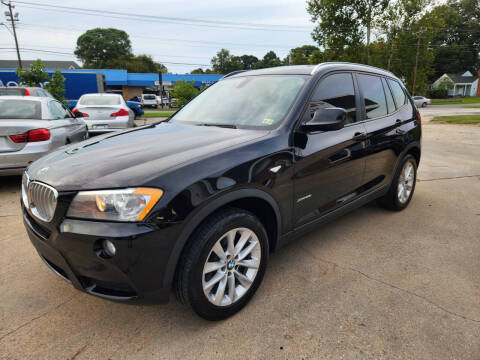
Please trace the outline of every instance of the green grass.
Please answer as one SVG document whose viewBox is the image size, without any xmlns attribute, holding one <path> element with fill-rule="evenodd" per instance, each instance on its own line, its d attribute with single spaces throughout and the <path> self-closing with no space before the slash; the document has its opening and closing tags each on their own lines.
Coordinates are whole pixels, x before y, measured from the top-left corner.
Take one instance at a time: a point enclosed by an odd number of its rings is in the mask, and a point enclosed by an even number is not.
<svg viewBox="0 0 480 360">
<path fill-rule="evenodd" d="M 440 122 L 454 124 L 476 124 L 480 125 L 480 115 L 460 115 L 458 116 L 446 116 L 434 117 L 433 122 Z"/>
<path fill-rule="evenodd" d="M 480 97 L 465 97 L 463 98 L 459 98 L 439 99 L 432 99 L 431 102 L 432 105 L 436 105 L 457 104 L 475 104 L 480 103 Z"/>
<path fill-rule="evenodd" d="M 480 108 L 480 105 L 471 105 L 473 106 L 469 106 L 468 108 Z"/>
<path fill-rule="evenodd" d="M 169 117 L 175 112 L 146 112 L 139 118 L 148 118 L 165 117 Z"/>
</svg>

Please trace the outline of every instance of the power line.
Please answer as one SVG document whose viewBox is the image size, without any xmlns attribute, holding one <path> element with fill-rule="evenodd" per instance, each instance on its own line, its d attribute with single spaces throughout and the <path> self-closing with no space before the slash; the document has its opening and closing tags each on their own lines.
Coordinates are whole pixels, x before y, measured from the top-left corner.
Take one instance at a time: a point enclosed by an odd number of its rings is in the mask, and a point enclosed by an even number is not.
<svg viewBox="0 0 480 360">
<path fill-rule="evenodd" d="M 185 25 L 213 27 L 220 28 L 227 28 L 247 30 L 276 31 L 303 32 L 308 32 L 311 28 L 306 26 L 302 26 L 281 24 L 271 24 L 249 23 L 199 19 L 191 18 L 173 17 L 126 13 L 106 10 L 61 6 L 59 5 L 35 3 L 23 1 L 15 1 L 15 3 L 21 4 L 25 7 L 29 7 L 41 10 L 80 13 L 86 15 L 112 18 L 129 19 L 139 21 L 144 21 L 177 23 Z"/>
</svg>

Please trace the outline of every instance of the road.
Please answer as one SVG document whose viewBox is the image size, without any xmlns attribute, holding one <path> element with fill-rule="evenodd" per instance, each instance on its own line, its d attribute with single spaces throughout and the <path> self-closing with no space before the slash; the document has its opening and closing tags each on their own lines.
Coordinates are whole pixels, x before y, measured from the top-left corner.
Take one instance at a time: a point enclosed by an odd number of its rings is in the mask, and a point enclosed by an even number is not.
<svg viewBox="0 0 480 360">
<path fill-rule="evenodd" d="M 472 106 L 479 106 L 480 104 L 461 104 L 455 105 L 432 105 L 425 108 L 420 108 L 420 110 L 422 117 L 448 116 L 465 115 L 480 115 L 480 108 L 475 108 Z"/>
<path fill-rule="evenodd" d="M 409 207 L 401 213 L 388 212 L 372 204 L 357 210 L 305 236 L 272 256 L 263 284 L 248 306 L 236 316 L 221 322 L 208 322 L 199 318 L 174 299 L 167 305 L 144 306 L 114 303 L 80 293 L 48 270 L 38 257 L 28 239 L 22 224 L 19 203 L 19 178 L 0 178 L 0 197 L 0 359 L 196 359 L 200 358 L 259 359 L 479 359 L 480 349 L 480 164 L 477 157 L 480 149 L 480 126 L 425 124 L 424 128 L 423 153 L 415 195 Z"/>
</svg>

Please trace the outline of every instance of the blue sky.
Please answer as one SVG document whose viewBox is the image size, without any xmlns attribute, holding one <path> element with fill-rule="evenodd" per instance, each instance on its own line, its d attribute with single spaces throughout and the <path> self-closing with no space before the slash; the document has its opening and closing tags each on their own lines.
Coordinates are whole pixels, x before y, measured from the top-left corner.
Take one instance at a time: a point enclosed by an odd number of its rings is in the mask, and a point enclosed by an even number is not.
<svg viewBox="0 0 480 360">
<path fill-rule="evenodd" d="M 130 36 L 135 54 L 147 53 L 153 56 L 156 61 L 165 63 L 171 73 L 179 73 L 188 72 L 195 68 L 209 66 L 210 60 L 221 47 L 228 48 L 234 55 L 251 54 L 261 58 L 268 50 L 273 50 L 283 59 L 291 47 L 314 43 L 310 34 L 313 27 L 306 9 L 306 0 L 259 0 L 225 1 L 217 0 L 191 1 L 181 0 L 153 1 L 139 0 L 135 1 L 113 0 L 94 1 L 90 0 L 79 1 L 25 0 L 30 3 L 64 6 L 98 10 L 92 15 L 83 14 L 50 8 L 40 8 L 30 4 L 15 3 L 20 16 L 18 31 L 20 47 L 28 49 L 38 49 L 60 53 L 21 52 L 24 59 L 34 59 L 40 57 L 45 60 L 76 60 L 72 54 L 78 37 L 86 30 L 96 27 L 114 27 L 126 31 Z M 253 30 L 227 24 L 188 24 L 159 19 L 117 18 L 102 11 L 113 11 L 140 15 L 144 14 L 152 16 L 198 19 L 202 20 L 288 26 L 279 28 L 270 26 L 265 30 Z M 16 59 L 15 51 L 4 49 L 14 47 L 13 38 L 4 26 L 0 26 L 0 59 Z M 2 12 L 8 9 L 2 5 L 1 21 L 6 20 Z M 187 63 L 192 65 L 172 64 L 174 63 Z"/>
</svg>

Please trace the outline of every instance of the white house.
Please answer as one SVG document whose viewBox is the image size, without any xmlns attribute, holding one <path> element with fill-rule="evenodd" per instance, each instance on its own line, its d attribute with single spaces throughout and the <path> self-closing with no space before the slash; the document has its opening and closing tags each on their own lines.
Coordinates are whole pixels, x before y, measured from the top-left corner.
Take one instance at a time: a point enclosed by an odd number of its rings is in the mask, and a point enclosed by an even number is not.
<svg viewBox="0 0 480 360">
<path fill-rule="evenodd" d="M 478 84 L 479 80 L 479 76 L 475 76 L 469 71 L 467 71 L 463 73 L 451 74 L 444 74 L 433 83 L 432 86 L 434 88 L 438 87 L 441 81 L 446 77 L 450 78 L 454 82 L 454 87 L 448 90 L 448 96 L 476 96 L 477 92 Z"/>
</svg>

